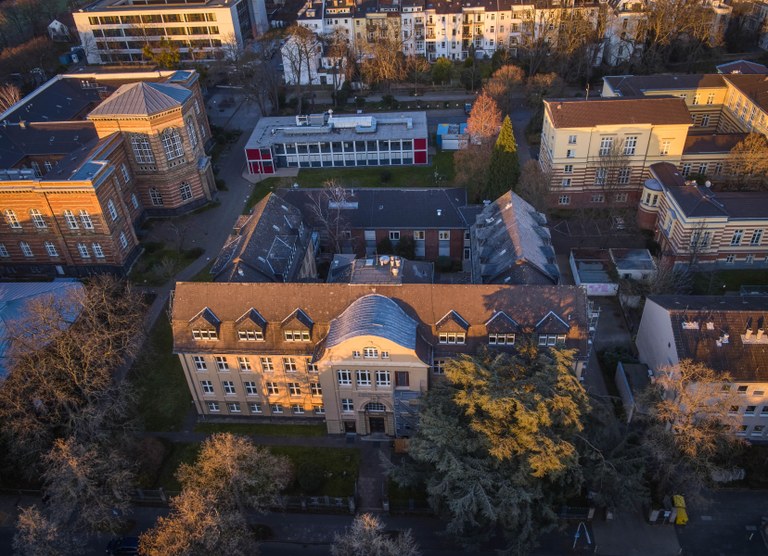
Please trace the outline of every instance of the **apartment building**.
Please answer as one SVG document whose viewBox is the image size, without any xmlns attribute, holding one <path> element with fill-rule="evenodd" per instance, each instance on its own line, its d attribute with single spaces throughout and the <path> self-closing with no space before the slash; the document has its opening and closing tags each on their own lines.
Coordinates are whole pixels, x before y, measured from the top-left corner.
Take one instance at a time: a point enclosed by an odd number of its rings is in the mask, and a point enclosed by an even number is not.
<svg viewBox="0 0 768 556">
<path fill-rule="evenodd" d="M 144 46 L 156 47 L 161 39 L 169 40 L 178 48 L 183 61 L 214 61 L 233 47 L 242 48 L 248 39 L 265 32 L 269 28 L 264 0 L 188 0 L 177 3 L 161 3 L 144 0 L 98 0 L 72 13 L 89 64 L 146 63 L 143 53 Z"/>
<path fill-rule="evenodd" d="M 375 115 L 335 116 L 330 109 L 327 113 L 288 117 L 260 118 L 244 148 L 250 174 L 272 174 L 279 168 L 343 167 L 405 165 L 424 165 L 428 163 L 428 136 L 426 112 L 382 113 Z"/>
<path fill-rule="evenodd" d="M 710 188 L 688 181 L 674 165 L 669 163 L 656 163 L 649 168 L 649 178 L 643 188 L 643 196 L 638 208 L 638 221 L 641 227 L 654 231 L 654 237 L 661 247 L 662 263 L 680 266 L 697 265 L 742 268 L 768 267 L 768 238 L 764 237 L 768 231 L 768 192 L 714 192 Z"/>
<path fill-rule="evenodd" d="M 733 297 L 723 296 L 651 296 L 646 301 L 636 340 L 640 361 L 645 363 L 656 373 L 663 372 L 686 358 L 702 363 L 717 372 L 728 372 L 732 381 L 716 385 L 712 396 L 736 394 L 736 400 L 729 410 L 740 417 L 741 423 L 735 433 L 753 442 L 764 442 L 768 437 L 768 337 L 765 332 L 768 297 L 760 296 Z"/>
<path fill-rule="evenodd" d="M 202 147 L 210 134 L 195 71 L 169 72 L 60 75 L 41 86 L 0 115 L 0 208 L 5 222 L 0 228 L 0 274 L 18 276 L 83 276 L 98 272 L 126 273 L 141 251 L 134 229 L 147 214 L 162 215 L 182 213 L 207 203 L 215 189 L 209 160 Z"/>
<path fill-rule="evenodd" d="M 568 208 L 612 206 L 636 206 L 639 201 L 643 182 L 648 167 L 656 162 L 669 161 L 676 165 L 680 163 L 691 120 L 684 101 L 679 98 L 662 98 L 646 97 L 584 100 L 569 99 L 545 100 L 543 127 L 541 138 L 540 161 L 541 168 L 550 175 L 550 205 Z"/>
<path fill-rule="evenodd" d="M 179 356 L 198 414 L 258 419 L 262 417 L 325 420 L 329 434 L 354 433 L 409 437 L 416 428 L 420 398 L 443 373 L 448 359 L 487 348 L 513 352 L 520 344 L 531 340 L 542 348 L 559 345 L 578 350 L 574 371 L 579 376 L 588 356 L 587 298 L 581 288 L 560 286 L 541 287 L 415 284 L 388 285 L 332 284 L 232 284 L 178 283 L 173 297 L 172 320 L 175 353 Z"/>
</svg>

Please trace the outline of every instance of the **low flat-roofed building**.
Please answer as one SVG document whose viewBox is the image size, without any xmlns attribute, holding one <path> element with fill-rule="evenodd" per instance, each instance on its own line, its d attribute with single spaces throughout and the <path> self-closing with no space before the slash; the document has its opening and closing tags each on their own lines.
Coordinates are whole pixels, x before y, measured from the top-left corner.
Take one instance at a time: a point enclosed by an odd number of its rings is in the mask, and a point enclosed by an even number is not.
<svg viewBox="0 0 768 556">
<path fill-rule="evenodd" d="M 637 414 L 645 414 L 647 409 L 642 402 L 642 396 L 644 392 L 650 385 L 653 374 L 645 364 L 639 364 L 619 362 L 616 369 L 614 379 L 615 383 L 620 395 L 626 416 L 626 422 L 630 423 Z"/>
<path fill-rule="evenodd" d="M 330 111 L 326 113 L 291 117 L 276 117 L 260 118 L 244 148 L 248 170 L 252 174 L 273 174 L 277 169 L 286 167 L 306 168 L 404 165 L 424 165 L 428 163 L 428 135 L 426 113 L 422 112 L 364 114 L 336 116 Z"/>
<path fill-rule="evenodd" d="M 413 261 L 392 255 L 382 255 L 360 259 L 351 254 L 336 254 L 331 263 L 328 274 L 327 283 L 373 284 L 410 284 L 417 283 L 426 284 L 434 282 L 434 264 L 426 261 Z"/>
</svg>

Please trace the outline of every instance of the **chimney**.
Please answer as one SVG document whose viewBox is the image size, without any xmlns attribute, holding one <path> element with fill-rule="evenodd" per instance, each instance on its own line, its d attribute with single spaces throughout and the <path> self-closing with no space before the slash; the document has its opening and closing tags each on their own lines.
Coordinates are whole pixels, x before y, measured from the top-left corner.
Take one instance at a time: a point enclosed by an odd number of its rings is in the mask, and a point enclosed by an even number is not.
<svg viewBox="0 0 768 556">
<path fill-rule="evenodd" d="M 761 340 L 764 334 L 764 329 L 761 328 L 757 330 L 757 334 L 756 336 L 757 340 Z"/>
<path fill-rule="evenodd" d="M 745 337 L 746 339 L 750 339 L 752 335 L 753 332 L 751 328 L 747 328 L 745 333 Z"/>
<path fill-rule="evenodd" d="M 397 277 L 399 273 L 399 268 L 394 266 L 392 267 L 391 268 L 391 272 L 393 276 L 393 277 Z"/>
</svg>

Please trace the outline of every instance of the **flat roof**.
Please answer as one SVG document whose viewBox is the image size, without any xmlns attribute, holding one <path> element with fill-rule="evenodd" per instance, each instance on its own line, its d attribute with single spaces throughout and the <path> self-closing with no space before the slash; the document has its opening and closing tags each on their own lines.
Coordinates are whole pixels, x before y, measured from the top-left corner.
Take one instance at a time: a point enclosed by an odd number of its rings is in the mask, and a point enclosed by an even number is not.
<svg viewBox="0 0 768 556">
<path fill-rule="evenodd" d="M 297 125 L 297 117 L 278 117 L 262 118 L 255 127 L 247 143 L 245 148 L 267 148 L 276 143 L 350 141 L 411 139 L 428 137 L 426 112 L 406 112 L 396 113 L 386 113 L 347 115 L 339 116 L 327 113 L 307 116 L 308 125 Z"/>
<path fill-rule="evenodd" d="M 167 2 L 157 2 L 150 0 L 143 2 L 133 2 L 130 0 L 98 0 L 78 10 L 78 12 L 117 11 L 139 11 L 146 12 L 154 10 L 168 11 L 182 9 L 200 9 L 216 7 L 226 7 L 235 4 L 237 0 L 170 0 Z"/>
</svg>

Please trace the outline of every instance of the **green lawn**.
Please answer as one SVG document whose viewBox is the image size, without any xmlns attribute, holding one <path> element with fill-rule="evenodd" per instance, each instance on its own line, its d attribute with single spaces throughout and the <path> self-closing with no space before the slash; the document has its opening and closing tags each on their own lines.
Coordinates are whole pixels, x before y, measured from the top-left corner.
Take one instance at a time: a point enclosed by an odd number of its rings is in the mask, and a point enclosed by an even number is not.
<svg viewBox="0 0 768 556">
<path fill-rule="evenodd" d="M 173 431 L 180 430 L 183 419 L 190 408 L 191 397 L 178 356 L 172 354 L 172 336 L 170 323 L 163 311 L 147 339 L 142 353 L 135 363 L 130 373 L 130 379 L 137 389 L 139 396 L 139 409 L 147 431 Z"/>
<path fill-rule="evenodd" d="M 206 433 L 228 432 L 236 434 L 248 434 L 264 436 L 288 436 L 311 437 L 321 437 L 327 434 L 326 426 L 323 424 L 306 424 L 308 425 L 297 424 L 239 423 L 228 424 L 224 423 L 202 423 L 195 426 L 195 431 Z"/>
<path fill-rule="evenodd" d="M 243 214 L 248 214 L 253 206 L 271 191 L 281 188 L 290 187 L 295 183 L 307 188 L 320 188 L 329 180 L 334 180 L 341 185 L 348 187 L 451 187 L 454 177 L 453 152 L 443 151 L 434 155 L 430 166 L 403 166 L 346 168 L 301 169 L 297 177 L 278 177 L 266 178 L 256 185 L 244 208 Z M 437 172 L 438 178 L 434 177 Z"/>
<path fill-rule="evenodd" d="M 158 286 L 163 284 L 179 271 L 193 262 L 202 254 L 199 249 L 179 250 L 172 248 L 167 248 L 160 243 L 148 243 L 144 245 L 145 250 L 131 271 L 130 278 L 136 285 L 145 285 Z"/>
<path fill-rule="evenodd" d="M 291 462 L 295 471 L 295 479 L 292 485 L 287 489 L 286 494 L 295 495 L 305 494 L 338 497 L 352 496 L 359 469 L 359 453 L 356 449 L 346 448 L 326 448 L 295 446 L 266 446 L 274 454 L 286 456 Z M 171 445 L 169 454 L 163 463 L 156 486 L 161 486 L 166 490 L 179 490 L 180 486 L 174 474 L 181 463 L 193 463 L 199 451 L 199 443 L 176 443 Z M 309 486 L 306 480 L 311 474 L 318 481 Z"/>
<path fill-rule="evenodd" d="M 728 291 L 737 293 L 742 285 L 768 285 L 768 270 L 735 270 L 719 270 L 712 272 L 702 272 L 694 274 L 693 283 L 693 293 L 703 295 L 722 295 Z"/>
</svg>

